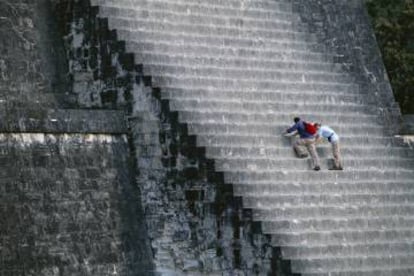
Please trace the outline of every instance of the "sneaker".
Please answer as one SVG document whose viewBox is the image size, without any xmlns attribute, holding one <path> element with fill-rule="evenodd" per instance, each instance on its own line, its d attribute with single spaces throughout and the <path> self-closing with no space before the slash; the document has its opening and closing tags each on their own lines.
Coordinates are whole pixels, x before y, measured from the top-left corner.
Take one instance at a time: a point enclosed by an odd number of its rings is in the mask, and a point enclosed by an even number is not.
<svg viewBox="0 0 414 276">
<path fill-rule="evenodd" d="M 334 166 L 334 167 L 328 169 L 331 170 L 343 170 L 343 168 L 341 166 L 339 167 Z"/>
<path fill-rule="evenodd" d="M 315 166 L 313 170 L 318 171 L 320 170 L 320 166 Z"/>
<path fill-rule="evenodd" d="M 299 158 L 306 158 L 309 156 L 306 154 L 302 154 L 297 157 Z"/>
</svg>

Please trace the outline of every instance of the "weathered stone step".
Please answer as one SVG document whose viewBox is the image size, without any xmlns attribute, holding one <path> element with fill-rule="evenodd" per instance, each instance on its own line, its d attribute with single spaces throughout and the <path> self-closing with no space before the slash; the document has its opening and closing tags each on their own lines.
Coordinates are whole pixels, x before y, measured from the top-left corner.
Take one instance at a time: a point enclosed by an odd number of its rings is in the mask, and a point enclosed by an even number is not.
<svg viewBox="0 0 414 276">
<path fill-rule="evenodd" d="M 369 178 L 352 180 L 341 178 L 333 179 L 329 181 L 321 178 L 313 179 L 309 181 L 305 178 L 298 181 L 286 180 L 286 182 L 268 180 L 267 182 L 249 182 L 242 184 L 233 184 L 234 193 L 239 196 L 263 196 L 275 194 L 286 195 L 299 194 L 297 195 L 308 194 L 354 194 L 358 193 L 362 194 L 375 193 L 412 193 L 414 190 L 413 180 L 408 177 L 404 178 L 400 177 L 399 179 L 390 177 L 389 179 L 383 179 L 381 182 L 377 180 L 372 180 Z"/>
<path fill-rule="evenodd" d="M 315 106 L 321 106 L 325 108 L 334 106 L 341 109 L 352 109 L 347 111 L 365 113 L 368 111 L 372 113 L 376 113 L 378 108 L 365 104 L 350 101 L 350 99 L 343 99 L 339 96 L 330 98 L 329 95 L 325 97 L 317 94 L 314 96 L 309 94 L 295 97 L 297 95 L 291 95 L 291 97 L 285 97 L 285 99 L 280 99 L 282 95 L 264 95 L 269 97 L 261 99 L 261 92 L 251 93 L 250 97 L 240 98 L 239 95 L 248 94 L 250 93 L 239 93 L 235 92 L 225 97 L 218 96 L 213 99 L 209 92 L 205 95 L 197 93 L 184 97 L 170 93 L 162 91 L 161 94 L 163 99 L 170 99 L 170 106 L 177 106 L 176 109 L 180 108 L 185 109 L 185 107 L 203 109 L 208 109 L 221 108 L 222 105 L 228 112 L 228 108 L 239 110 L 259 109 L 258 108 L 272 111 L 273 113 L 280 108 L 297 109 L 304 107 L 308 107 L 315 108 Z M 253 98 L 257 94 L 258 99 Z"/>
<path fill-rule="evenodd" d="M 276 136 L 253 136 L 231 135 L 227 135 L 220 133 L 215 134 L 217 135 L 213 135 L 197 136 L 197 146 L 215 146 L 213 147 L 222 146 L 234 145 L 243 146 L 261 146 L 264 148 L 270 144 L 270 147 L 275 146 L 283 146 L 281 145 L 290 146 L 291 144 L 290 140 L 284 137 Z M 381 136 L 372 137 L 360 136 L 345 136 L 341 135 L 341 143 L 342 147 L 346 147 L 348 145 L 362 145 L 366 144 L 372 146 L 387 146 L 391 147 L 395 143 L 393 138 L 385 138 Z"/>
<path fill-rule="evenodd" d="M 251 124 L 258 123 L 270 124 L 273 122 L 286 122 L 286 128 L 293 124 L 293 118 L 298 116 L 307 121 L 314 122 L 320 122 L 329 124 L 334 128 L 349 124 L 358 120 L 361 125 L 381 125 L 382 119 L 376 115 L 356 114 L 341 114 L 330 112 L 322 112 L 318 114 L 316 111 L 312 113 L 304 112 L 303 113 L 299 110 L 293 110 L 289 112 L 278 112 L 262 114 L 257 112 L 251 112 L 247 111 L 241 112 L 233 111 L 235 112 L 216 112 L 212 111 L 208 112 L 199 111 L 196 109 L 188 109 L 185 111 L 180 111 L 179 116 L 180 120 L 187 123 L 220 123 Z"/>
<path fill-rule="evenodd" d="M 215 168 L 219 171 L 247 171 L 245 172 L 254 171 L 264 172 L 266 171 L 270 172 L 280 170 L 297 169 L 301 170 L 312 169 L 313 165 L 310 159 L 301 160 L 297 158 L 289 159 L 285 156 L 277 156 L 280 158 L 266 159 L 255 159 L 248 157 L 242 159 L 238 159 L 222 157 L 218 157 L 215 161 Z M 414 167 L 414 159 L 400 158 L 386 159 L 382 156 L 375 159 L 354 159 L 356 158 L 342 160 L 343 166 L 348 170 L 359 169 L 376 170 L 396 168 L 397 169 L 409 169 Z M 321 169 L 323 170 L 332 166 L 333 164 L 332 157 L 328 158 L 320 158 Z"/>
<path fill-rule="evenodd" d="M 68 109 L 45 109 L 35 105 L 27 106 L 27 103 L 24 107 L 8 106 L 3 106 L 0 110 L 2 119 L 0 123 L 0 131 L 5 132 L 31 132 L 36 133 L 40 132 L 45 133 L 102 133 L 121 134 L 127 132 L 124 116 L 124 112 L 117 110 L 90 110 Z"/>
<path fill-rule="evenodd" d="M 158 65 L 179 64 L 183 66 L 199 66 L 240 68 L 261 69 L 266 68 L 270 70 L 288 70 L 297 71 L 320 72 L 342 72 L 342 64 L 335 64 L 324 61 L 287 60 L 275 60 L 258 58 L 254 56 L 236 57 L 238 56 L 217 56 L 213 57 L 209 55 L 204 55 L 204 50 L 209 51 L 213 46 L 197 46 L 200 50 L 198 54 L 186 53 L 185 54 L 174 52 L 176 53 L 152 53 L 147 51 L 144 53 L 135 51 L 135 61 L 137 64 Z M 129 47 L 134 47 L 135 43 L 130 41 L 128 43 Z M 175 43 L 166 41 L 161 43 Z"/>
<path fill-rule="evenodd" d="M 399 203 L 404 204 L 409 204 L 410 202 L 414 202 L 414 193 L 409 194 L 399 193 L 378 193 L 373 191 L 371 194 L 349 194 L 351 193 L 343 194 L 315 194 L 307 195 L 309 194 L 287 195 L 271 195 L 243 196 L 243 207 L 255 209 L 260 208 L 295 208 L 306 206 L 312 208 L 328 206 L 334 206 L 337 208 L 349 208 L 353 210 L 360 206 L 383 204 L 389 204 L 398 205 Z M 320 216 L 325 215 L 321 213 Z"/>
<path fill-rule="evenodd" d="M 248 29 L 244 27 L 236 27 L 216 25 L 208 25 L 199 23 L 175 22 L 168 21 L 163 18 L 162 19 L 144 18 L 133 18 L 111 15 L 113 16 L 108 17 L 108 22 L 111 29 L 129 30 L 133 31 L 138 30 L 142 30 L 156 32 L 162 32 L 167 31 L 173 33 L 184 33 L 188 35 L 192 34 L 219 37 L 223 36 L 236 38 L 243 37 L 253 37 L 260 38 L 266 41 L 288 40 L 312 42 L 316 42 L 315 36 L 311 33 L 305 31 L 305 30 L 298 27 L 294 28 L 260 29 Z"/>
<path fill-rule="evenodd" d="M 220 158 L 224 157 L 229 158 L 242 158 L 269 159 L 273 159 L 279 156 L 287 157 L 294 156 L 293 148 L 289 147 L 284 147 L 262 148 L 259 146 L 240 147 L 236 145 L 225 147 L 210 147 L 206 148 L 206 156 L 210 158 Z M 348 159 L 353 158 L 376 158 L 386 156 L 393 158 L 399 157 L 406 158 L 414 158 L 414 150 L 402 147 L 373 147 L 353 146 L 349 145 L 346 147 L 341 148 L 341 156 Z M 319 156 L 332 156 L 332 150 L 330 145 L 325 143 L 318 144 L 317 149 Z"/>
<path fill-rule="evenodd" d="M 324 72 L 318 73 L 312 73 L 303 71 L 301 72 L 296 72 L 281 70 L 266 70 L 243 68 L 241 68 L 201 67 L 203 66 L 189 67 L 175 64 L 173 65 L 149 65 L 151 66 L 144 65 L 144 74 L 151 76 L 157 76 L 168 75 L 188 77 L 210 77 L 247 80 L 251 79 L 254 80 L 258 80 L 269 81 L 277 79 L 282 79 L 285 81 L 311 82 L 342 83 L 349 83 L 353 81 L 351 77 L 344 74 Z"/>
<path fill-rule="evenodd" d="M 284 90 L 288 93 L 293 90 L 294 91 L 300 90 L 309 91 L 337 91 L 340 93 L 359 94 L 359 86 L 353 83 L 349 84 L 322 82 L 294 82 L 279 80 L 268 80 L 264 81 L 248 80 L 235 80 L 224 78 L 202 77 L 179 77 L 171 75 L 161 75 L 159 76 L 152 76 L 152 80 L 153 86 L 161 88 L 171 86 L 179 88 L 180 87 L 192 87 L 196 89 L 203 87 L 208 87 L 238 90 L 241 91 L 259 91 L 263 89 L 271 89 L 276 86 L 279 90 Z"/>
<path fill-rule="evenodd" d="M 410 242 L 408 241 L 403 243 L 394 242 L 388 243 L 384 243 L 364 244 L 366 243 L 347 245 L 348 246 L 341 245 L 319 246 L 310 247 L 312 246 L 284 247 L 282 249 L 282 256 L 287 259 L 302 259 L 325 258 L 329 258 L 336 257 L 340 258 L 344 256 L 350 256 L 363 258 L 369 256 L 382 257 L 392 255 L 410 255 L 414 250 L 414 241 Z"/>
<path fill-rule="evenodd" d="M 279 125 L 264 124 L 246 124 L 224 123 L 220 122 L 216 123 L 191 123 L 187 125 L 190 134 L 202 135 L 225 134 L 245 136 L 278 136 L 286 130 L 288 126 L 277 124 Z M 374 126 L 367 125 L 357 126 L 350 124 L 343 124 L 335 128 L 335 131 L 340 135 L 355 135 L 353 136 L 368 135 L 379 136 L 384 135 L 384 128 L 381 126 L 372 125 Z"/>
<path fill-rule="evenodd" d="M 369 244 L 387 241 L 388 242 L 410 242 L 414 241 L 414 230 L 407 228 L 398 228 L 400 229 L 389 230 L 373 229 L 369 231 L 328 231 L 324 232 L 320 231 L 316 232 L 292 232 L 280 234 L 272 234 L 272 245 L 277 246 L 291 246 L 306 245 L 310 246 L 319 245 L 335 245 L 344 243 L 349 245 L 363 242 Z"/>
<path fill-rule="evenodd" d="M 313 218 L 314 219 L 320 219 L 337 217 L 346 218 L 356 218 L 368 216 L 374 217 L 391 216 L 397 214 L 404 216 L 407 216 L 413 213 L 414 209 L 414 205 L 409 203 L 389 204 L 383 203 L 376 205 L 372 204 L 364 205 L 345 205 L 335 204 L 331 205 L 311 206 L 301 205 L 297 206 L 284 206 L 266 205 L 269 201 L 266 201 L 260 206 L 253 209 L 253 219 L 259 221 L 264 221 L 268 220 L 272 221 L 277 218 L 287 220 L 287 219 L 296 220 Z M 310 232 L 315 230 L 309 229 L 302 229 L 302 231 L 292 232 L 294 231 L 283 229 L 268 229 L 270 234 L 277 234 L 284 233 L 282 235 L 305 236 Z M 328 234 L 340 229 L 332 229 L 325 232 L 319 231 L 314 232 L 318 233 Z M 372 230 L 377 230 L 376 228 L 372 228 Z M 316 239 L 312 241 L 317 243 Z"/>
<path fill-rule="evenodd" d="M 284 10 L 280 9 L 275 10 L 246 8 L 242 9 L 238 8 L 233 8 L 221 5 L 212 5 L 207 2 L 203 2 L 202 4 L 179 1 L 152 1 L 140 2 L 139 6 L 148 10 L 168 10 L 174 12 L 180 12 L 185 11 L 190 14 L 194 13 L 198 14 L 202 13 L 207 15 L 224 16 L 231 16 L 241 18 L 251 18 L 255 19 L 257 18 L 268 19 L 268 20 L 276 18 L 282 20 L 290 20 L 294 19 L 298 20 L 299 16 L 292 13 L 288 6 Z M 92 5 L 105 6 L 113 6 L 131 8 L 135 7 L 137 3 L 128 2 L 128 0 L 91 0 Z"/>
<path fill-rule="evenodd" d="M 251 91 L 245 92 L 232 90 L 208 89 L 197 89 L 179 88 L 167 87 L 161 91 L 162 97 L 167 99 L 186 100 L 197 100 L 202 101 L 214 99 L 224 101 L 222 102 L 233 101 L 240 101 L 244 103 L 263 103 L 267 104 L 280 103 L 315 104 L 349 105 L 358 105 L 369 106 L 364 98 L 364 94 L 357 95 L 336 93 L 334 92 L 314 93 L 310 92 L 305 94 L 301 92 L 292 92 L 286 93 L 279 91 Z"/>
<path fill-rule="evenodd" d="M 291 63 L 290 67 L 301 71 L 303 67 L 313 71 L 318 71 L 321 65 L 328 63 L 335 57 L 324 54 L 313 53 L 302 51 L 294 51 L 281 49 L 277 51 L 269 51 L 256 48 L 254 50 L 247 48 L 238 47 L 237 49 L 226 46 L 214 47 L 209 47 L 209 49 L 204 51 L 204 46 L 193 48 L 189 46 L 176 46 L 173 40 L 166 48 L 160 47 L 142 49 L 147 46 L 134 42 L 128 42 L 126 48 L 128 52 L 134 53 L 135 63 L 152 65 L 150 64 L 171 65 L 180 64 L 184 66 L 201 67 L 242 68 L 263 70 L 263 68 L 270 70 L 281 70 L 277 66 L 278 64 Z M 341 65 L 334 65 L 331 63 L 330 67 L 340 73 Z"/>
<path fill-rule="evenodd" d="M 301 110 L 301 113 L 311 113 L 317 111 L 322 113 L 329 112 L 333 113 L 336 111 L 337 113 L 373 115 L 377 110 L 375 107 L 362 105 L 350 104 L 312 103 L 314 102 L 302 103 L 270 102 L 266 103 L 262 102 L 246 102 L 239 100 L 229 101 L 214 99 L 193 99 L 173 98 L 169 100 L 171 109 L 180 111 L 193 110 L 197 110 L 200 112 L 211 112 L 215 111 L 220 112 L 230 112 L 230 111 L 238 113 L 244 112 L 262 114 L 289 113 L 293 110 Z"/>
<path fill-rule="evenodd" d="M 321 273 L 323 272 L 309 273 L 301 273 L 301 276 L 391 276 L 389 275 L 396 276 L 409 276 L 414 275 L 414 268 L 404 268 L 400 266 L 394 267 L 389 266 L 387 267 L 378 269 L 374 269 L 364 270 L 365 269 L 358 270 L 358 268 L 351 268 L 347 271 L 336 272 L 336 271 L 331 272 L 327 272 Z"/>
<path fill-rule="evenodd" d="M 168 22 L 173 22 L 189 24 L 197 24 L 221 26 L 244 28 L 254 30 L 266 30 L 289 29 L 306 30 L 307 28 L 304 24 L 292 18 L 291 20 L 281 19 L 275 18 L 270 20 L 259 18 L 243 18 L 231 16 L 218 16 L 211 14 L 198 13 L 194 12 L 189 13 L 185 10 L 178 11 L 174 11 L 163 9 L 149 9 L 139 6 L 128 8 L 107 5 L 99 7 L 99 13 L 100 17 L 108 18 L 109 17 L 121 17 L 145 19 L 156 20 L 162 19 Z"/>
<path fill-rule="evenodd" d="M 283 56 L 291 57 L 296 53 L 307 59 L 309 63 L 323 63 L 328 59 L 332 59 L 333 56 L 322 52 L 321 46 L 308 43 L 292 42 L 274 42 L 270 47 L 266 45 L 258 46 L 240 44 L 223 44 L 219 41 L 213 42 L 213 45 L 208 45 L 201 40 L 201 44 L 198 40 L 194 42 L 190 41 L 184 44 L 179 38 L 172 41 L 164 41 L 161 37 L 154 41 L 150 39 L 137 41 L 139 40 L 128 41 L 126 45 L 126 50 L 137 54 L 144 53 L 148 56 L 156 54 L 175 56 L 181 56 L 186 59 L 180 62 L 184 65 L 188 64 L 193 66 L 197 66 L 193 60 L 202 58 L 207 61 L 198 64 L 201 66 L 208 66 L 208 63 L 215 59 L 217 65 L 217 59 L 234 60 L 239 59 L 243 62 L 250 61 L 249 66 L 254 67 L 254 61 L 261 61 L 269 63 L 269 61 L 283 63 Z M 291 59 L 293 63 L 290 67 L 298 67 L 295 62 L 300 64 L 300 60 Z M 165 62 L 166 65 L 171 64 L 172 59 L 169 59 L 170 63 Z M 308 65 L 307 67 L 314 70 L 317 69 Z M 331 69 L 336 66 L 330 64 Z M 150 64 L 150 58 L 146 64 Z M 336 65 L 337 68 L 342 66 Z M 163 60 L 168 62 L 168 59 Z M 313 62 L 311 59 L 315 59 Z M 226 66 L 231 67 L 231 65 Z"/>
<path fill-rule="evenodd" d="M 309 182 L 318 182 L 316 181 L 330 182 L 334 183 L 338 181 L 374 181 L 407 180 L 414 179 L 414 172 L 411 170 L 393 169 L 391 170 L 355 170 L 333 171 L 319 171 L 317 172 L 309 170 L 285 170 L 270 172 L 246 172 L 242 171 L 226 172 L 224 176 L 226 183 L 238 183 L 240 184 L 247 183 L 256 185 L 260 183 L 264 184 L 267 183 L 274 183 L 275 186 L 282 182 L 287 181 L 295 183 L 305 180 Z"/>
<path fill-rule="evenodd" d="M 391 268 L 402 269 L 402 268 L 406 269 L 414 270 L 414 257 L 413 253 L 408 255 L 396 256 L 389 255 L 391 256 L 377 257 L 367 256 L 363 258 L 348 256 L 340 258 L 319 259 L 297 260 L 292 261 L 291 266 L 293 272 L 316 273 L 330 273 L 334 271 L 348 271 L 355 267 L 359 269 L 376 270 L 384 268 L 388 270 Z M 393 276 L 396 274 L 388 274 Z"/>
<path fill-rule="evenodd" d="M 284 61 L 301 62 L 305 61 L 318 63 L 322 62 L 332 62 L 335 55 L 326 53 L 308 52 L 297 50 L 293 51 L 287 47 L 292 43 L 296 45 L 299 43 L 314 44 L 314 40 L 310 38 L 306 40 L 296 38 L 291 34 L 287 33 L 279 39 L 272 40 L 267 38 L 266 43 L 249 40 L 241 36 L 228 36 L 193 34 L 177 32 L 140 30 L 140 29 L 133 30 L 119 27 L 116 30 L 119 40 L 123 40 L 128 41 L 126 45 L 128 50 L 134 52 L 138 58 L 137 61 L 144 61 L 143 54 L 157 56 L 161 54 L 173 56 L 174 55 L 182 55 L 186 54 L 191 57 L 203 57 L 212 59 L 225 58 L 225 54 L 231 53 L 229 49 L 231 47 L 242 55 L 241 58 L 255 60 L 260 60 L 264 61 L 265 57 L 257 58 L 253 56 L 248 56 L 246 52 L 256 50 L 257 54 L 274 52 L 273 61 Z M 171 47 L 165 47 L 166 52 L 156 49 L 149 48 L 144 52 L 142 48 L 145 44 L 140 46 L 140 43 L 167 43 L 171 41 Z M 193 51 L 188 53 L 179 49 L 179 44 L 201 46 L 198 51 L 195 46 Z M 276 49 L 284 50 L 284 60 L 279 53 L 279 60 Z M 209 52 L 203 53 L 203 47 L 213 47 Z M 228 59 L 236 57 L 233 53 Z M 214 50 L 219 56 L 213 55 Z M 319 47 L 313 46 L 316 51 Z"/>
<path fill-rule="evenodd" d="M 280 219 L 276 221 L 263 221 L 261 224 L 264 232 L 270 232 L 276 229 L 283 231 L 288 231 L 297 232 L 306 230 L 317 231 L 330 231 L 333 229 L 352 230 L 377 229 L 394 229 L 398 227 L 409 228 L 414 226 L 414 216 L 394 215 L 388 216 L 375 217 L 369 216 L 363 216 L 352 218 L 345 217 L 343 218 L 333 217 L 321 218 L 317 219 L 313 218 L 295 219 L 294 220 L 288 219 Z M 291 248 L 291 251 L 286 251 L 286 254 L 299 256 L 299 254 L 312 254 L 311 250 L 307 253 L 301 252 L 299 248 Z M 317 254 L 317 250 L 313 253 Z"/>
<path fill-rule="evenodd" d="M 198 111 L 197 109 L 182 111 L 179 112 L 179 117 L 182 122 L 191 123 L 223 123 L 246 124 L 272 124 L 279 125 L 284 122 L 287 129 L 293 124 L 293 118 L 298 116 L 307 121 L 314 122 L 321 122 L 324 124 L 329 124 L 334 128 L 339 127 L 342 125 L 347 125 L 357 120 L 361 125 L 368 126 L 366 125 L 376 126 L 381 125 L 382 119 L 376 115 L 356 114 L 341 114 L 330 112 L 321 112 L 319 113 L 315 111 L 311 113 L 306 112 L 302 112 L 299 110 L 293 110 L 289 112 L 278 112 L 262 114 L 257 112 L 247 112 L 249 111 L 239 112 L 235 111 L 231 112 L 226 112 L 212 111 L 208 112 Z"/>
<path fill-rule="evenodd" d="M 262 1 L 264 0 L 256 1 L 252 1 L 242 2 L 232 0 L 224 3 L 223 1 L 217 0 L 212 0 L 208 2 L 199 0 L 193 1 L 183 0 L 185 1 L 175 1 L 181 3 L 188 3 L 192 4 L 196 3 L 199 5 L 204 5 L 208 4 L 220 7 L 242 9 L 258 9 L 269 10 L 278 9 L 282 6 L 284 9 L 291 10 L 292 5 L 284 1 L 278 1 L 280 0 L 272 1 Z M 169 2 L 171 1 L 166 1 Z"/>
</svg>

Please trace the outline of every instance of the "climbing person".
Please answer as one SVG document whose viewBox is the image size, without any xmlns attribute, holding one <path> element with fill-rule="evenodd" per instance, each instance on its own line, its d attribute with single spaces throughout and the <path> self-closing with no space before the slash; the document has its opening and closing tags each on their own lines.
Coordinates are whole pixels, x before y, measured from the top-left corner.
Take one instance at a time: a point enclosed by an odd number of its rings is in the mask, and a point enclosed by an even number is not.
<svg viewBox="0 0 414 276">
<path fill-rule="evenodd" d="M 308 123 L 302 120 L 298 117 L 294 117 L 294 125 L 287 129 L 285 134 L 291 134 L 297 131 L 299 135 L 299 139 L 296 139 L 293 143 L 293 147 L 296 154 L 299 158 L 305 158 L 309 155 L 304 151 L 303 146 L 307 149 L 312 158 L 313 164 L 313 168 L 316 172 L 320 170 L 319 159 L 315 146 L 317 130 L 312 123 Z"/>
<path fill-rule="evenodd" d="M 330 170 L 343 170 L 343 168 L 341 162 L 340 150 L 339 141 L 339 137 L 333 129 L 328 126 L 324 125 L 321 125 L 321 123 L 315 123 L 315 126 L 317 130 L 317 133 L 316 137 L 317 141 L 322 139 L 325 138 L 331 144 L 334 160 L 334 166 L 329 169 Z"/>
</svg>

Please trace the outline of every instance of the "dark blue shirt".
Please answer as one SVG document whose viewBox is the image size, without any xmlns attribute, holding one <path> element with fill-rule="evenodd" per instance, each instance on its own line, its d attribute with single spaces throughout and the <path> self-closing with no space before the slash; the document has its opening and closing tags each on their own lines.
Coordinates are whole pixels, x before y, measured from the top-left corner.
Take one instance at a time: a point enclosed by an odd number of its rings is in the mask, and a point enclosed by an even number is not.
<svg viewBox="0 0 414 276">
<path fill-rule="evenodd" d="M 289 133 L 291 133 L 295 131 L 298 131 L 300 138 L 307 139 L 312 138 L 316 137 L 315 136 L 306 132 L 304 124 L 302 120 L 300 120 L 300 121 L 296 123 L 286 131 Z"/>
</svg>

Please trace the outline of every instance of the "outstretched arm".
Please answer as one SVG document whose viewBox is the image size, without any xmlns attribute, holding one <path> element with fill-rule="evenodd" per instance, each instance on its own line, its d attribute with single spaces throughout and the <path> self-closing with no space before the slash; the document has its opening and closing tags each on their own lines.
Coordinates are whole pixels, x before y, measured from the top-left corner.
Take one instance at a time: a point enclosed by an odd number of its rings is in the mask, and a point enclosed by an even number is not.
<svg viewBox="0 0 414 276">
<path fill-rule="evenodd" d="M 295 124 L 291 127 L 286 130 L 286 133 L 291 133 L 298 130 L 299 124 L 297 123 Z"/>
</svg>

